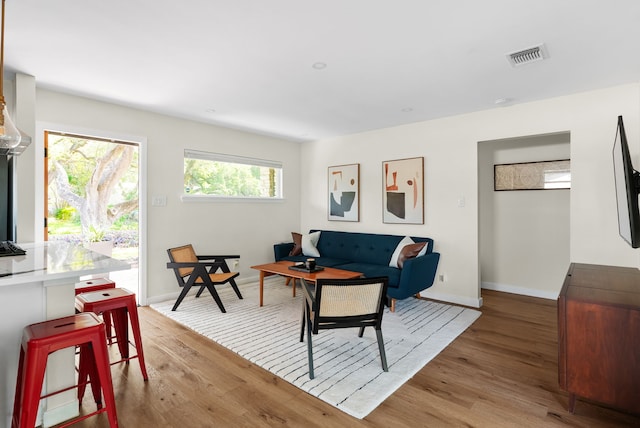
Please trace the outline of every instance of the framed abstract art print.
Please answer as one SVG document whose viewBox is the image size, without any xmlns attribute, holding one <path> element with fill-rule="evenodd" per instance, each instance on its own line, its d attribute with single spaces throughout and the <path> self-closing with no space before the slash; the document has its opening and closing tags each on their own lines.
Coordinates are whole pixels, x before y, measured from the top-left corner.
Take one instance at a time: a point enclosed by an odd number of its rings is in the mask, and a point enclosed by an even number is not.
<svg viewBox="0 0 640 428">
<path fill-rule="evenodd" d="M 383 185 L 383 223 L 424 224 L 424 157 L 385 161 L 382 165 Z"/>
<path fill-rule="evenodd" d="M 328 220 L 359 222 L 359 164 L 348 164 L 350 165 L 330 166 L 328 169 Z"/>
</svg>

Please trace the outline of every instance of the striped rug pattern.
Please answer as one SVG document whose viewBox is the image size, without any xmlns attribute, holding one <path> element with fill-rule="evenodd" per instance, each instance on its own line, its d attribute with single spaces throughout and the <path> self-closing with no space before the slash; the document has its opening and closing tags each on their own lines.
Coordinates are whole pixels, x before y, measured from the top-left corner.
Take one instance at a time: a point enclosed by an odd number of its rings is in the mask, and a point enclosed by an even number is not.
<svg viewBox="0 0 640 428">
<path fill-rule="evenodd" d="M 244 299 L 238 299 L 229 286 L 220 286 L 218 291 L 228 313 L 222 314 L 207 291 L 199 298 L 187 296 L 176 312 L 171 311 L 174 301 L 151 304 L 152 308 L 229 349 L 246 359 L 356 418 L 363 418 L 375 408 L 440 352 L 480 316 L 480 311 L 418 299 L 408 299 L 398 302 L 395 314 L 385 310 L 382 326 L 389 371 L 383 373 L 374 329 L 366 328 L 363 338 L 358 338 L 358 329 L 324 330 L 313 336 L 315 379 L 309 380 L 306 342 L 299 342 L 302 307 L 301 291 L 298 286 L 297 296 L 293 299 L 291 286 L 285 286 L 282 278 L 277 277 L 273 280 L 265 281 L 264 306 L 259 308 L 258 283 L 250 283 L 239 286 Z"/>
</svg>

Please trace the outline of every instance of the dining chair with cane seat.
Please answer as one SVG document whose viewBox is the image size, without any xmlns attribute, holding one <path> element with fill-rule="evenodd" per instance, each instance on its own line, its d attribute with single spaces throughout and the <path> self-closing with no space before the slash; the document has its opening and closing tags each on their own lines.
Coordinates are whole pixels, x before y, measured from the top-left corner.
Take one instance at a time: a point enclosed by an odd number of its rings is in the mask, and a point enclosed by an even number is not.
<svg viewBox="0 0 640 428">
<path fill-rule="evenodd" d="M 188 293 L 192 286 L 196 285 L 200 288 L 195 297 L 200 297 L 205 288 L 208 289 L 213 298 L 222 312 L 225 313 L 226 311 L 218 294 L 215 287 L 222 284 L 229 283 L 235 292 L 239 299 L 243 298 L 234 279 L 240 274 L 237 272 L 231 272 L 226 262 L 227 259 L 239 259 L 240 255 L 196 255 L 192 245 L 188 244 L 183 246 L 167 249 L 170 262 L 167 264 L 167 268 L 173 269 L 177 279 L 178 283 L 182 290 L 171 311 L 175 311 Z"/>
<path fill-rule="evenodd" d="M 322 329 L 329 329 L 359 327 L 359 337 L 363 336 L 365 327 L 374 326 L 383 370 L 388 371 L 381 326 L 388 286 L 388 277 L 373 277 L 371 278 L 341 279 L 316 279 L 315 288 L 303 279 L 302 288 L 304 294 L 303 305 L 303 311 L 300 335 L 300 342 L 304 341 L 305 324 L 306 325 L 309 374 L 310 379 L 314 379 L 312 335 L 317 333 Z"/>
</svg>

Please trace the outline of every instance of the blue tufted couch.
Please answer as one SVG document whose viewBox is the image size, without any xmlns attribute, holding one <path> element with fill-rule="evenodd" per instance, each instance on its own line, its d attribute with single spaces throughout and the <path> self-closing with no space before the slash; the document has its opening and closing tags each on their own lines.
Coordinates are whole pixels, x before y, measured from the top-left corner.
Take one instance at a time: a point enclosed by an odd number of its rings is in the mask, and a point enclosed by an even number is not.
<svg viewBox="0 0 640 428">
<path fill-rule="evenodd" d="M 315 257 L 317 265 L 359 272 L 363 273 L 365 277 L 385 276 L 389 278 L 388 296 L 391 300 L 391 309 L 395 310 L 395 300 L 408 298 L 417 294 L 433 285 L 439 260 L 440 254 L 433 251 L 433 242 L 432 238 L 411 237 L 414 242 L 427 242 L 426 254 L 419 257 L 407 259 L 404 263 L 402 269 L 389 266 L 390 260 L 398 244 L 405 236 L 320 230 L 311 230 L 310 233 L 320 231 L 320 236 L 316 247 L 320 253 L 320 257 Z M 308 257 L 303 255 L 293 256 L 288 256 L 294 246 L 294 242 L 274 244 L 274 250 L 275 260 L 303 261 Z"/>
</svg>

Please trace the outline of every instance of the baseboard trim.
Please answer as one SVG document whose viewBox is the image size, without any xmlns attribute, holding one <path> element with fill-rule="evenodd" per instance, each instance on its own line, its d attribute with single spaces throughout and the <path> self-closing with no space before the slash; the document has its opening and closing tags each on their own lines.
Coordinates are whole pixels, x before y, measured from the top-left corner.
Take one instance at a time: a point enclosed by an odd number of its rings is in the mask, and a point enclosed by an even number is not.
<svg viewBox="0 0 640 428">
<path fill-rule="evenodd" d="M 532 297 L 542 298 L 552 300 L 557 300 L 558 296 L 558 292 L 545 291 L 523 287 L 516 286 L 507 284 L 502 284 L 490 282 L 481 282 L 481 288 L 491 290 L 497 291 L 504 292 Z"/>
<path fill-rule="evenodd" d="M 483 300 L 482 297 L 476 299 L 462 296 L 436 292 L 432 290 L 428 289 L 420 292 L 420 296 L 430 299 L 469 307 L 477 308 L 481 308 L 483 304 Z"/>
</svg>

